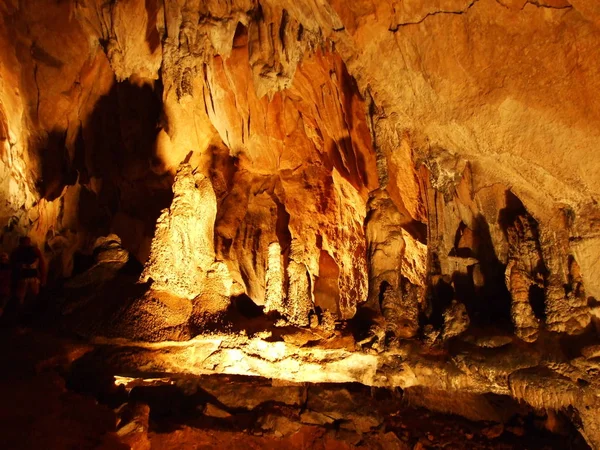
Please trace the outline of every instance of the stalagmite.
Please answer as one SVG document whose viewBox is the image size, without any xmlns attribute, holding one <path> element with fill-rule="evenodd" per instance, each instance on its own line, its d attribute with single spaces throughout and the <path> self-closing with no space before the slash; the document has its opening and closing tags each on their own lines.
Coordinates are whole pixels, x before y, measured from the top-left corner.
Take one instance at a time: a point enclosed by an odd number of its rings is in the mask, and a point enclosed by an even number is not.
<svg viewBox="0 0 600 450">
<path fill-rule="evenodd" d="M 284 271 L 281 252 L 281 248 L 278 242 L 274 242 L 269 245 L 268 250 L 267 267 L 265 285 L 266 283 L 265 300 L 265 313 L 276 312 L 283 316 L 285 310 L 285 302 L 286 294 L 284 290 Z"/>
<path fill-rule="evenodd" d="M 380 190 L 373 193 L 369 203 L 369 213 L 366 224 L 366 234 L 368 245 L 369 277 L 369 295 L 366 306 L 382 315 L 386 323 L 385 328 L 397 337 L 408 338 L 415 336 L 419 330 L 418 317 L 423 301 L 426 264 L 426 247 L 419 243 L 402 228 L 403 218 L 386 191 Z"/>
<path fill-rule="evenodd" d="M 573 335 L 582 334 L 591 322 L 591 315 L 579 266 L 573 256 L 569 256 L 567 261 L 562 262 L 565 267 L 566 277 L 565 283 L 560 283 L 565 277 L 560 277 L 556 275 L 549 275 L 546 289 L 545 290 L 545 305 L 546 323 L 549 330 L 566 333 Z"/>
<path fill-rule="evenodd" d="M 396 207 L 385 191 L 377 191 L 369 201 L 369 212 L 366 223 L 366 236 L 368 244 L 369 278 L 369 288 L 368 305 L 377 311 L 381 308 L 379 297 L 387 284 L 393 291 L 400 291 L 400 273 L 402 265 L 402 255 L 405 245 L 400 224 L 401 217 Z"/>
<path fill-rule="evenodd" d="M 291 244 L 289 262 L 287 267 L 288 289 L 285 304 L 284 314 L 289 322 L 295 325 L 304 326 L 309 325 L 309 314 L 314 309 L 312 297 L 312 283 L 311 276 L 306 265 L 303 262 L 303 255 L 304 251 L 300 242 L 294 240 Z"/>
<path fill-rule="evenodd" d="M 214 225 L 216 214 L 216 198 L 209 179 L 200 175 L 194 175 L 191 165 L 183 163 L 179 168 L 173 186 L 174 197 L 170 208 L 164 210 L 158 220 L 149 258 L 141 277 L 142 281 L 153 280 L 152 289 L 168 291 L 186 298 L 193 299 L 202 292 L 205 278 L 215 259 L 214 246 Z"/>
<path fill-rule="evenodd" d="M 506 271 L 506 283 L 512 297 L 511 314 L 517 336 L 528 342 L 536 341 L 540 324 L 539 320 L 535 315 L 531 303 L 531 297 L 532 287 L 539 287 L 539 282 L 543 283 L 544 267 L 539 248 L 539 244 L 533 231 L 530 218 L 519 216 L 508 230 L 509 252 L 509 261 Z"/>
</svg>

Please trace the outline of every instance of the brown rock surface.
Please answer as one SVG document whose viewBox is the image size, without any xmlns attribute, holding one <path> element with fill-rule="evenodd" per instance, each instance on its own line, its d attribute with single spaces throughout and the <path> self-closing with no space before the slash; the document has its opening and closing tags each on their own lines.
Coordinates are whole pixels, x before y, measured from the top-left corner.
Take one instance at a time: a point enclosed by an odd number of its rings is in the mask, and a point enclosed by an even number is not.
<svg viewBox="0 0 600 450">
<path fill-rule="evenodd" d="M 1 376 L 3 397 L 12 401 L 0 403 L 1 429 L 5 445 L 14 449 L 49 448 L 113 449 L 182 448 L 204 446 L 211 448 L 227 447 L 274 448 L 362 448 L 367 449 L 412 448 L 416 445 L 477 449 L 513 448 L 523 446 L 530 448 L 581 448 L 582 437 L 541 432 L 522 419 L 532 415 L 555 433 L 562 427 L 567 433 L 573 431 L 561 413 L 539 412 L 502 396 L 486 396 L 422 390 L 411 388 L 404 392 L 351 384 L 304 385 L 261 378 L 220 375 L 205 377 L 180 374 L 159 378 L 135 378 L 115 376 L 118 369 L 107 356 L 120 348 L 102 345 L 97 347 L 35 331 L 3 329 L 0 354 L 6 366 Z M 459 413 L 487 413 L 484 423 L 429 411 L 404 403 L 413 400 L 439 398 L 437 409 Z M 493 428 L 508 431 L 490 440 L 486 437 Z M 498 419 L 507 424 L 498 426 Z"/>
<path fill-rule="evenodd" d="M 72 244 L 61 244 L 60 249 L 86 248 L 85 239 L 67 230 L 96 233 L 79 209 L 67 222 L 62 205 L 85 202 L 83 194 L 94 197 L 96 214 L 112 202 L 102 225 L 124 233 L 124 244 L 143 260 L 148 255 L 149 229 L 169 194 L 165 185 L 186 157 L 194 170 L 210 179 L 217 197 L 215 255 L 229 266 L 235 293 L 242 292 L 264 305 L 269 248 L 280 247 L 283 273 L 277 268 L 276 292 L 294 289 L 294 298 L 272 307 L 297 324 L 305 324 L 313 303 L 346 319 L 353 316 L 358 303 L 367 298 L 364 225 L 367 195 L 378 187 L 386 190 L 399 215 L 391 224 L 424 241 L 417 224 L 427 222 L 433 248 L 441 238 L 449 252 L 457 218 L 467 227 L 456 247 L 459 251 L 480 246 L 473 221 L 479 213 L 485 218 L 499 262 L 505 265 L 507 242 L 496 225 L 501 205 L 486 193 L 503 185 L 518 197 L 539 226 L 542 256 L 549 274 L 546 289 L 548 326 L 558 331 L 581 332 L 590 321 L 583 294 L 567 295 L 568 308 L 559 289 L 568 279 L 568 258 L 574 258 L 587 295 L 596 296 L 594 248 L 598 163 L 590 150 L 597 144 L 599 114 L 591 97 L 598 70 L 595 58 L 586 58 L 598 38 L 597 14 L 587 3 L 503 4 L 491 0 L 430 5 L 362 1 L 349 9 L 336 2 L 299 6 L 288 1 L 244 2 L 214 4 L 144 3 L 134 0 L 108 8 L 92 1 L 69 5 L 58 4 L 42 13 L 35 0 L 27 4 L 7 3 L 3 10 L 4 29 L 5 65 L 3 80 L 2 133 L 5 150 L 6 215 L 18 229 L 28 230 L 27 220 L 35 223 L 35 239 L 42 243 L 50 230 Z M 123 156 L 97 142 L 99 118 L 118 113 L 112 121 L 121 130 L 110 141 L 124 150 Z M 440 209 L 430 194 L 443 191 L 446 198 L 468 165 L 467 187 L 448 208 Z M 162 192 L 151 213 L 142 213 L 138 205 L 149 192 Z M 158 104 L 158 113 L 143 111 L 133 102 Z M 199 288 L 189 286 L 177 295 L 196 296 Z M 113 156 L 124 164 L 118 171 L 107 162 Z M 131 111 L 143 113 L 139 125 L 131 121 Z M 195 271 L 179 270 L 178 284 Z M 443 255 L 441 273 L 453 276 Z M 426 194 L 423 182 L 430 176 L 432 192 Z M 125 231 L 135 223 L 142 235 Z M 467 271 L 470 261 L 453 261 Z M 429 173 L 417 170 L 420 162 L 429 167 Z M 568 147 L 569 161 L 560 158 Z M 246 260 L 254 252 L 257 261 Z M 134 101 L 136 91 L 145 93 Z"/>
<path fill-rule="evenodd" d="M 597 343 L 599 326 L 600 132 L 600 11 L 593 0 L 502 1 L 498 0 L 389 1 L 328 1 L 253 0 L 211 1 L 177 0 L 77 1 L 7 0 L 0 7 L 0 247 L 12 251 L 19 234 L 28 233 L 45 254 L 53 281 L 79 273 L 65 285 L 64 320 L 81 334 L 148 340 L 184 340 L 210 329 L 243 331 L 256 352 L 274 352 L 265 362 L 233 341 L 209 371 L 274 372 L 277 376 L 303 362 L 293 376 L 326 382 L 327 377 L 392 386 L 432 385 L 436 389 L 462 389 L 509 394 L 540 407 L 559 408 L 592 402 L 595 386 L 578 386 L 598 372 L 594 358 L 579 355 Z M 386 371 L 385 382 L 374 376 L 391 346 L 420 348 L 403 373 Z M 339 365 L 321 354 L 325 370 L 320 374 L 303 352 L 312 345 L 319 352 L 344 353 Z M 140 281 L 154 281 L 150 287 L 122 278 L 136 258 L 145 267 Z M 589 443 L 600 443 L 592 414 L 579 412 Z M 100 256 L 87 272 L 75 261 L 82 254 Z M 341 336 L 359 341 L 363 352 L 331 342 Z M 498 352 L 500 360 L 490 363 L 484 352 Z M 435 379 L 435 371 L 446 373 L 447 380 Z"/>
</svg>

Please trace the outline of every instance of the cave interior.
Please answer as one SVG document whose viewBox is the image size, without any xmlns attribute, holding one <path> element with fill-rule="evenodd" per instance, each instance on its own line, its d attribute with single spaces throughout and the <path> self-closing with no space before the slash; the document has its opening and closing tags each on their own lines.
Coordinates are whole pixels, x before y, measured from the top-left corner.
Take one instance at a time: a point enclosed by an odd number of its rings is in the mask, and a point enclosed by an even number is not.
<svg viewBox="0 0 600 450">
<path fill-rule="evenodd" d="M 600 57 L 600 10 L 594 0 L 404 0 L 318 0 L 4 0 L 0 8 L 0 249 L 11 257 L 3 279 L 0 352 L 6 369 L 0 377 L 0 435 L 9 449 L 174 449 L 185 448 L 396 449 L 457 448 L 600 449 Z M 42 287 L 19 300 L 16 287 L 25 277 L 13 260 L 23 236 L 28 236 L 43 262 L 33 280 Z"/>
</svg>

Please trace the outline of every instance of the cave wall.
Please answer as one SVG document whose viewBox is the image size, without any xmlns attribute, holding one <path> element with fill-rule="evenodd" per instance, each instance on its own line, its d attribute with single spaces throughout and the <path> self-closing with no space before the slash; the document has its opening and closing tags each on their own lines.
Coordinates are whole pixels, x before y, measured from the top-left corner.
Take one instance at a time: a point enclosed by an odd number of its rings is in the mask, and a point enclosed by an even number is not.
<svg viewBox="0 0 600 450">
<path fill-rule="evenodd" d="M 73 268 L 73 253 L 80 250 L 90 252 L 97 236 L 116 230 L 140 258 L 147 257 L 155 223 L 161 208 L 170 203 L 172 177 L 154 169 L 155 140 L 161 109 L 161 85 L 135 77 L 119 84 L 101 45 L 87 34 L 85 24 L 75 19 L 72 2 L 4 2 L 2 9 L 2 84 L 1 103 L 3 156 L 2 160 L 3 184 L 2 220 L 4 225 L 3 246 L 7 251 L 14 247 L 18 234 L 29 233 L 51 262 L 52 275 L 59 278 L 70 274 Z"/>
<path fill-rule="evenodd" d="M 495 317 L 512 323 L 520 338 L 534 340 L 541 322 L 553 330 L 577 333 L 589 326 L 594 300 L 600 295 L 598 241 L 600 159 L 595 151 L 600 142 L 599 61 L 594 55 L 599 41 L 600 13 L 591 1 L 503 2 L 493 0 L 422 2 L 293 2 L 285 0 L 211 2 L 150 0 L 57 2 L 4 2 L 1 12 L 0 122 L 3 238 L 4 249 L 13 246 L 17 232 L 30 232 L 64 276 L 70 272 L 73 251 L 90 251 L 94 237 L 116 231 L 123 243 L 142 263 L 149 257 L 157 218 L 172 200 L 171 185 L 183 160 L 197 179 L 210 179 L 209 193 L 197 202 L 199 214 L 214 210 L 214 243 L 201 239 L 210 260 L 219 263 L 210 279 L 233 295 L 244 295 L 304 326 L 314 303 L 325 305 L 341 318 L 351 318 L 361 302 L 387 317 L 396 335 L 413 336 L 421 315 L 438 327 L 452 300 L 465 304 L 470 317 L 483 325 Z M 182 256 L 201 265 L 209 264 L 191 250 Z"/>
<path fill-rule="evenodd" d="M 90 114 L 95 102 L 109 90 L 113 76 L 104 53 L 91 50 L 84 33 L 70 17 L 65 5 L 53 4 L 44 9 L 35 4 L 19 6 L 18 2 L 4 2 L 2 8 L 2 70 L 1 117 L 3 132 L 2 180 L 4 197 L 1 214 L 8 233 L 3 233 L 3 245 L 9 248 L 15 244 L 16 234 L 9 231 L 28 231 L 40 247 L 47 243 L 56 250 L 57 255 L 84 244 L 85 238 L 72 235 L 79 219 L 79 196 L 82 186 L 73 186 L 78 178 L 73 163 L 78 152 L 78 136 L 81 122 Z"/>
</svg>

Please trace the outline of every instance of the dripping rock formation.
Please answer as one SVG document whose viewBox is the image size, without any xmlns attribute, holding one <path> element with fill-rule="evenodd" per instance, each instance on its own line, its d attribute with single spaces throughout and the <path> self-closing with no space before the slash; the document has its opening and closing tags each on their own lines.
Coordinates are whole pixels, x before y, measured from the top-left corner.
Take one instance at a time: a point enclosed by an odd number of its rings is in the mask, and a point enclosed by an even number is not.
<svg viewBox="0 0 600 450">
<path fill-rule="evenodd" d="M 208 376 L 254 376 L 290 383 L 357 383 L 398 393 L 411 405 L 498 423 L 485 432 L 498 438 L 518 416 L 542 414 L 549 433 L 580 434 L 590 448 L 600 448 L 600 97 L 600 8 L 594 0 L 443 0 L 439 1 L 139 0 L 5 0 L 0 6 L 0 248 L 11 253 L 22 235 L 29 235 L 47 263 L 48 280 L 38 316 L 54 329 L 88 338 L 91 362 L 144 390 Z M 264 409 L 262 432 L 303 433 L 307 424 L 338 429 L 348 420 L 357 434 L 393 424 L 346 409 L 305 406 L 282 417 Z M 131 419 L 119 438 L 133 448 L 149 448 L 157 414 L 146 398 L 119 411 Z M 204 406 L 203 415 L 226 421 L 240 411 L 223 401 Z M 383 448 L 404 448 L 393 432 L 376 437 Z M 511 404 L 508 418 L 491 398 Z M 161 382 L 146 382 L 159 373 Z"/>
</svg>

